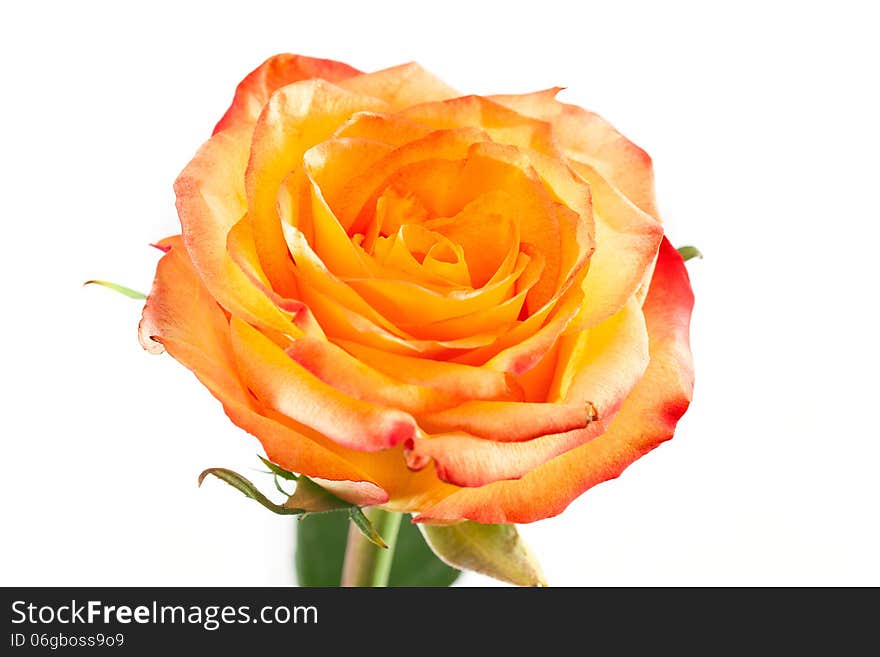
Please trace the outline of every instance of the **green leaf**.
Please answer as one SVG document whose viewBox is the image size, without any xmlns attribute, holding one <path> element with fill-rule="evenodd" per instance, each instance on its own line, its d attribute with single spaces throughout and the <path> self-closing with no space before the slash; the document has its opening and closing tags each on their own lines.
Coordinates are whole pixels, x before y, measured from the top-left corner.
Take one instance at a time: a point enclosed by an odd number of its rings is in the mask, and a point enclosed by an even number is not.
<svg viewBox="0 0 880 657">
<path fill-rule="evenodd" d="M 266 508 L 275 513 L 281 515 L 294 515 L 303 513 L 303 509 L 291 509 L 274 503 L 264 495 L 247 479 L 235 472 L 224 468 L 210 468 L 202 472 L 198 479 L 199 487 L 208 475 L 212 475 L 220 479 L 241 492 L 246 496 L 258 502 Z"/>
<path fill-rule="evenodd" d="M 294 494 L 282 505 L 286 508 L 298 509 L 313 513 L 352 508 L 356 508 L 350 503 L 339 498 L 317 484 L 306 476 L 300 476 Z"/>
<path fill-rule="evenodd" d="M 261 456 L 257 455 L 260 460 L 271 470 L 271 472 L 286 480 L 295 481 L 298 479 L 298 475 L 295 474 L 284 469 Z"/>
<path fill-rule="evenodd" d="M 682 259 L 686 262 L 691 259 L 696 257 L 702 259 L 703 255 L 697 247 L 689 245 L 677 248 L 677 252 L 681 255 Z"/>
<path fill-rule="evenodd" d="M 86 281 L 83 286 L 93 284 L 102 286 L 122 294 L 130 298 L 139 299 L 147 299 L 146 295 L 140 292 L 124 286 L 107 281 L 94 279 Z"/>
<path fill-rule="evenodd" d="M 381 548 L 388 549 L 387 545 L 370 521 L 359 507 L 353 506 L 349 510 L 349 517 L 352 522 L 369 541 Z"/>
<path fill-rule="evenodd" d="M 296 523 L 296 544 L 295 561 L 298 585 L 306 587 L 334 587 L 340 584 L 349 520 L 345 513 L 324 513 L 304 517 Z M 461 573 L 450 567 L 438 559 L 426 544 L 419 529 L 405 517 L 399 531 L 389 582 L 390 587 L 446 587 L 452 584 Z"/>
<path fill-rule="evenodd" d="M 350 523 L 346 513 L 325 513 L 305 516 L 296 523 L 296 545 L 294 557 L 298 585 L 304 587 L 336 587 L 340 586 L 348 529 Z"/>
<path fill-rule="evenodd" d="M 464 521 L 453 525 L 418 524 L 428 544 L 437 556 L 451 566 L 480 573 L 502 581 L 521 586 L 546 586 L 540 566 L 534 556 L 519 535 L 514 524 L 482 524 L 470 521 Z"/>
</svg>

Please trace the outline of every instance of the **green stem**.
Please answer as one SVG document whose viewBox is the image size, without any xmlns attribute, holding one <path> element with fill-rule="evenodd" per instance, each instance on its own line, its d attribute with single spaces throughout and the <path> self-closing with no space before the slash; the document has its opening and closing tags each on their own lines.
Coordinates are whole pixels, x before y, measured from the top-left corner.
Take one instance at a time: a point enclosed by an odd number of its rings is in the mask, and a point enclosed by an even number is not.
<svg viewBox="0 0 880 657">
<path fill-rule="evenodd" d="M 383 587 L 387 586 L 402 515 L 377 508 L 364 509 L 365 514 L 388 546 L 386 550 L 370 542 L 353 523 L 350 523 L 342 573 L 341 587 Z"/>
</svg>

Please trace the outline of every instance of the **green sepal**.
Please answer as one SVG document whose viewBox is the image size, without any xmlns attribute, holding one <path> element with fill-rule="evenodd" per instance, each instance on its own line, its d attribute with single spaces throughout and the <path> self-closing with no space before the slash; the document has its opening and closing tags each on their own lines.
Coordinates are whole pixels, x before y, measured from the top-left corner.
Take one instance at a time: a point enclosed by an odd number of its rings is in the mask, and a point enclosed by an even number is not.
<svg viewBox="0 0 880 657">
<path fill-rule="evenodd" d="M 380 548 L 387 549 L 388 546 L 377 531 L 373 525 L 360 508 L 352 505 L 349 509 L 349 517 L 351 521 L 361 532 L 367 539 Z"/>
<path fill-rule="evenodd" d="M 83 286 L 93 284 L 102 286 L 134 299 L 146 299 L 147 295 L 122 285 L 102 280 L 95 279 L 86 281 Z"/>
<path fill-rule="evenodd" d="M 689 245 L 678 247 L 677 251 L 685 262 L 693 258 L 697 258 L 702 259 L 703 255 L 697 247 Z"/>
<path fill-rule="evenodd" d="M 257 455 L 264 465 L 269 468 L 272 473 L 284 479 L 292 481 L 297 481 L 299 477 L 295 474 L 284 469 L 261 456 Z"/>
</svg>

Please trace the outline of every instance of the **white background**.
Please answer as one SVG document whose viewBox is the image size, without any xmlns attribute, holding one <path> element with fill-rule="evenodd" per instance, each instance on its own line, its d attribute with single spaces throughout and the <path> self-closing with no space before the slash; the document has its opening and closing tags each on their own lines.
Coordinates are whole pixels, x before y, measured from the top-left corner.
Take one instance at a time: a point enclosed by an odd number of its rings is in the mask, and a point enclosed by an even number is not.
<svg viewBox="0 0 880 657">
<path fill-rule="evenodd" d="M 147 291 L 159 253 L 146 245 L 178 230 L 171 183 L 224 111 L 240 78 L 271 54 L 288 51 L 340 59 L 366 71 L 416 60 L 464 93 L 520 92 L 565 85 L 563 98 L 601 113 L 654 157 L 660 208 L 674 244 L 696 243 L 707 257 L 688 264 L 697 299 L 692 328 L 697 381 L 694 401 L 675 438 L 630 467 L 621 478 L 588 491 L 560 517 L 522 527 L 553 585 L 769 585 L 880 585 L 878 359 L 876 310 L 880 240 L 877 71 L 880 52 L 870 3 L 717 3 L 537 2 L 248 2 L 233 3 L 4 3 L 0 13 L 0 139 L 2 419 L 0 585 L 264 585 L 293 583 L 291 560 L 294 521 L 270 514 L 217 480 L 196 488 L 196 475 L 207 466 L 226 466 L 246 474 L 256 466 L 257 441 L 228 423 L 217 402 L 176 361 L 143 353 L 135 336 L 142 303 L 81 282 L 97 276 Z M 461 585 L 492 585 L 494 581 L 468 574 Z"/>
</svg>

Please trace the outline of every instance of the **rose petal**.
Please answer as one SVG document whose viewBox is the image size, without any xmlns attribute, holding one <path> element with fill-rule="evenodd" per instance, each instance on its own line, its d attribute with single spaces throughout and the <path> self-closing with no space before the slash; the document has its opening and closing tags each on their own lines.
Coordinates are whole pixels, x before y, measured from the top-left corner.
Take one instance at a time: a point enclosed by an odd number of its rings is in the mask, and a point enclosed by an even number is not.
<svg viewBox="0 0 880 657">
<path fill-rule="evenodd" d="M 360 361 L 338 346 L 324 340 L 304 338 L 295 340 L 285 351 L 289 356 L 318 378 L 334 388 L 350 396 L 370 403 L 399 409 L 412 414 L 419 414 L 450 407 L 460 400 L 458 396 L 429 387 L 400 382 Z"/>
<path fill-rule="evenodd" d="M 561 231 L 561 246 L 559 276 L 557 280 L 557 286 L 562 287 L 567 279 L 575 272 L 579 270 L 595 251 L 595 220 L 593 216 L 592 194 L 589 186 L 583 178 L 572 170 L 565 161 L 555 157 L 548 156 L 533 150 L 526 150 L 525 154 L 530 164 L 551 193 L 562 202 L 553 201 L 552 205 Z"/>
<path fill-rule="evenodd" d="M 462 486 L 480 486 L 502 479 L 518 478 L 551 459 L 600 435 L 644 373 L 648 362 L 648 339 L 640 305 L 633 299 L 618 315 L 572 339 L 572 345 L 561 347 L 561 352 L 569 352 L 571 359 L 560 377 L 561 381 L 550 387 L 557 397 L 544 404 L 513 404 L 505 402 L 477 402 L 427 416 L 422 426 L 428 430 L 436 426 L 458 433 L 427 437 L 418 434 L 408 445 L 410 462 L 421 464 L 433 458 L 440 479 Z M 587 421 L 594 411 L 599 416 L 591 422 Z"/>
<path fill-rule="evenodd" d="M 326 59 L 319 59 L 286 53 L 270 57 L 245 77 L 237 87 L 234 98 L 230 107 L 215 127 L 213 134 L 243 124 L 253 125 L 273 92 L 279 88 L 297 81 L 318 78 L 333 82 L 360 75 L 360 71 L 344 63 Z"/>
<path fill-rule="evenodd" d="M 181 221 L 184 245 L 195 268 L 213 297 L 230 312 L 258 325 L 296 334 L 298 330 L 288 315 L 280 311 L 271 300 L 253 286 L 246 276 L 231 259 L 226 249 L 228 232 L 245 215 L 246 207 L 242 182 L 247 160 L 249 136 L 246 130 L 228 129 L 214 136 L 202 146 L 174 183 L 178 213 Z"/>
<path fill-rule="evenodd" d="M 171 247 L 159 262 L 151 292 L 147 299 L 139 329 L 141 344 L 152 351 L 160 351 L 163 346 L 175 359 L 194 372 L 199 379 L 221 403 L 234 423 L 260 440 L 269 459 L 287 470 L 334 479 L 367 482 L 372 486 L 376 483 L 365 471 L 347 459 L 342 449 L 329 441 L 316 441 L 268 417 L 240 382 L 232 356 L 228 320 L 200 279 L 189 260 L 180 238 L 173 237 L 162 241 L 162 247 Z"/>
<path fill-rule="evenodd" d="M 487 345 L 495 340 L 496 334 L 471 334 L 463 338 L 446 340 L 420 340 L 402 331 L 370 305 L 346 283 L 329 272 L 311 248 L 304 236 L 299 230 L 285 223 L 283 229 L 295 262 L 293 268 L 298 280 L 301 300 L 308 305 L 328 336 L 363 341 L 372 346 L 379 346 L 398 353 L 418 352 L 430 357 L 456 350 L 466 350 Z"/>
<path fill-rule="evenodd" d="M 453 166 L 439 167 L 428 176 L 417 167 L 402 170 L 401 183 L 428 204 L 433 201 L 436 207 L 430 208 L 436 216 L 449 216 L 474 199 L 497 190 L 503 190 L 512 199 L 518 210 L 520 241 L 531 245 L 543 255 L 545 264 L 544 273 L 527 298 L 526 305 L 530 313 L 554 297 L 558 290 L 562 268 L 562 233 L 552 199 L 525 153 L 513 147 L 487 142 L 477 142 L 470 147 L 463 165 L 457 168 Z M 438 194 L 437 189 L 449 191 Z"/>
<path fill-rule="evenodd" d="M 401 411 L 369 404 L 345 395 L 323 382 L 286 355 L 281 348 L 248 324 L 233 317 L 230 323 L 231 344 L 240 376 L 249 389 L 264 403 L 288 417 L 321 433 L 344 447 L 364 451 L 375 451 L 388 448 L 411 438 L 417 427 L 411 416 Z"/>
<path fill-rule="evenodd" d="M 427 102 L 409 107 L 398 114 L 404 118 L 421 122 L 436 129 L 448 129 L 471 126 L 487 131 L 493 141 L 523 148 L 531 148 L 539 151 L 548 152 L 554 148 L 552 129 L 549 123 L 513 110 L 485 97 L 470 95 L 453 98 L 439 102 Z"/>
<path fill-rule="evenodd" d="M 381 100 L 353 93 L 321 80 L 310 80 L 290 84 L 275 91 L 264 108 L 254 128 L 250 155 L 245 176 L 248 215 L 252 224 L 255 243 L 263 268 L 274 289 L 285 296 L 292 296 L 295 286 L 277 208 L 277 193 L 282 182 L 293 170 L 301 165 L 303 154 L 310 148 L 330 137 L 337 128 L 355 112 L 365 110 L 381 110 L 386 106 Z"/>
<path fill-rule="evenodd" d="M 484 365 L 489 368 L 507 372 L 514 375 L 522 375 L 536 365 L 554 345 L 562 333 L 566 330 L 582 310 L 584 297 L 581 287 L 581 283 L 586 272 L 583 268 L 569 282 L 557 299 L 552 299 L 514 327 L 502 335 L 490 345 L 476 349 L 452 358 L 457 362 L 475 365 Z"/>
<path fill-rule="evenodd" d="M 452 340 L 462 340 L 474 335 L 494 335 L 499 337 L 517 325 L 518 318 L 522 313 L 526 297 L 535 284 L 540 278 L 544 268 L 543 257 L 539 254 L 527 255 L 519 254 L 529 259 L 526 267 L 516 280 L 514 288 L 515 294 L 501 303 L 463 315 L 452 317 L 434 322 L 398 322 L 398 327 L 412 335 L 425 339 L 443 340 L 447 343 Z"/>
<path fill-rule="evenodd" d="M 561 103 L 554 98 L 560 89 L 556 88 L 532 94 L 492 96 L 492 100 L 524 114 L 553 124 L 554 135 L 563 153 L 571 159 L 573 169 L 591 185 L 593 197 L 597 249 L 603 252 L 593 256 L 591 264 L 592 280 L 587 283 L 589 296 L 593 299 L 590 313 L 581 316 L 586 326 L 602 321 L 617 311 L 634 290 L 643 285 L 645 291 L 662 234 L 654 198 L 653 173 L 650 157 L 622 135 L 601 117 L 578 107 Z M 539 163 L 556 163 L 556 148 L 544 151 L 551 157 L 542 158 L 537 154 L 532 154 L 533 164 L 544 176 L 545 171 Z M 556 190 L 565 192 L 568 181 L 561 175 L 551 176 L 546 175 Z"/>
<path fill-rule="evenodd" d="M 520 442 L 551 434 L 561 433 L 584 428 L 589 424 L 590 412 L 586 407 L 555 403 L 485 401 L 467 401 L 456 406 L 437 412 L 429 413 L 420 418 L 420 426 L 431 434 L 462 432 L 497 442 Z"/>
<path fill-rule="evenodd" d="M 494 343 L 498 337 L 496 333 L 473 335 L 465 338 L 448 340 L 421 340 L 410 337 L 399 337 L 363 316 L 347 308 L 335 298 L 313 289 L 304 288 L 303 299 L 319 320 L 328 337 L 337 342 L 348 341 L 400 355 L 419 355 L 426 358 L 446 358 Z"/>
<path fill-rule="evenodd" d="M 534 286 L 526 300 L 527 308 L 532 312 L 554 296 L 558 288 L 562 247 L 559 223 L 551 199 L 536 173 L 530 167 L 524 155 L 503 146 L 486 142 L 476 142 L 469 146 L 464 160 L 435 159 L 418 161 L 401 167 L 385 183 L 390 186 L 397 185 L 413 193 L 432 217 L 450 217 L 458 213 L 470 202 L 488 193 L 502 190 L 510 196 L 518 210 L 516 216 L 520 218 L 520 240 L 532 244 L 544 257 L 545 265 L 541 280 Z M 369 213 L 361 213 L 354 225 L 359 226 L 369 221 Z"/>
<path fill-rule="evenodd" d="M 336 275 L 342 277 L 367 276 L 371 274 L 370 259 L 351 240 L 328 205 L 320 189 L 311 176 L 307 165 L 306 174 L 309 179 L 308 194 L 311 223 L 311 233 L 310 244 L 313 250 L 327 268 Z"/>
<path fill-rule="evenodd" d="M 319 294 L 324 296 L 360 315 L 373 324 L 393 335 L 403 338 L 410 337 L 397 329 L 393 323 L 368 303 L 347 284 L 328 270 L 326 266 L 314 251 L 302 231 L 284 222 L 282 227 L 289 251 L 294 260 L 293 268 L 300 292 L 300 298 L 311 307 L 324 327 L 324 320 L 319 308 L 323 306 L 318 299 L 316 304 L 312 300 Z M 332 331 L 332 327 L 325 326 L 325 331 Z"/>
<path fill-rule="evenodd" d="M 389 494 L 381 488 L 367 482 L 347 481 L 341 481 L 326 479 L 318 477 L 311 477 L 312 481 L 342 499 L 355 505 L 363 507 L 383 504 L 389 500 Z"/>
<path fill-rule="evenodd" d="M 227 249 L 229 256 L 247 278 L 250 283 L 272 301 L 276 306 L 290 315 L 293 322 L 299 328 L 308 336 L 324 338 L 324 332 L 307 306 L 299 300 L 285 298 L 271 289 L 265 275 L 260 268 L 252 236 L 250 223 L 245 216 L 235 224 L 227 236 Z"/>
<path fill-rule="evenodd" d="M 439 232 L 463 249 L 470 277 L 470 285 L 475 288 L 482 287 L 495 278 L 497 273 L 500 277 L 507 276 L 515 261 L 515 255 L 520 249 L 520 209 L 515 198 L 505 190 L 497 190 L 478 196 L 453 217 L 434 219 L 425 224 L 433 230 Z"/>
<path fill-rule="evenodd" d="M 337 137 L 322 142 L 306 151 L 303 157 L 303 163 L 309 177 L 320 191 L 321 196 L 327 200 L 328 206 L 333 207 L 333 200 L 338 198 L 349 181 L 362 173 L 393 150 L 392 146 L 376 140 L 359 137 Z"/>
<path fill-rule="evenodd" d="M 444 289 L 469 287 L 472 282 L 464 250 L 461 246 L 440 233 L 429 229 L 426 225 L 418 223 L 408 223 L 400 226 L 396 233 L 376 240 L 371 253 L 377 262 L 383 267 L 372 275 L 384 275 L 384 277 L 401 277 L 437 291 Z"/>
<path fill-rule="evenodd" d="M 587 301 L 585 311 L 580 318 L 584 326 L 591 326 L 611 316 L 637 291 L 656 256 L 663 234 L 661 225 L 639 209 L 594 171 L 585 165 L 574 164 L 575 168 L 589 183 L 592 191 L 594 214 L 596 221 L 596 250 L 591 257 L 589 270 L 583 284 L 584 295 Z"/>
<path fill-rule="evenodd" d="M 336 196 L 328 200 L 341 224 L 349 234 L 366 233 L 370 222 L 373 218 L 376 202 L 386 187 L 393 185 L 393 180 L 400 170 L 416 163 L 439 160 L 459 160 L 465 157 L 473 144 L 488 138 L 485 132 L 474 128 L 440 130 L 432 132 L 420 139 L 406 143 L 392 151 L 369 167 L 360 175 L 351 179 Z M 438 195 L 442 191 L 434 189 Z"/>
<path fill-rule="evenodd" d="M 465 488 L 477 488 L 505 480 L 516 480 L 542 465 L 554 457 L 569 451 L 602 434 L 605 425 L 602 421 L 587 425 L 584 429 L 542 436 L 529 441 L 519 442 L 504 442 L 487 440 L 464 433 L 443 434 L 414 440 L 406 445 L 413 446 L 406 453 L 407 465 L 414 470 L 424 468 L 432 461 L 439 480 Z"/>
<path fill-rule="evenodd" d="M 614 420 L 603 435 L 544 464 L 515 481 L 499 481 L 480 488 L 460 489 L 420 513 L 415 521 L 454 520 L 465 518 L 484 523 L 525 523 L 559 514 L 577 497 L 592 486 L 618 476 L 627 466 L 672 436 L 678 421 L 689 405 L 693 388 L 693 367 L 688 343 L 689 323 L 693 297 L 683 261 L 668 241 L 663 239 L 652 284 L 643 308 L 650 337 L 650 363 L 643 378 L 629 396 Z"/>
<path fill-rule="evenodd" d="M 600 116 L 576 106 L 562 103 L 554 98 L 560 89 L 555 88 L 530 94 L 490 96 L 492 100 L 523 114 L 552 123 L 555 140 L 570 159 L 588 164 L 598 171 L 611 185 L 618 189 L 640 209 L 655 218 L 659 218 L 655 200 L 653 169 L 651 159 L 646 152 L 631 142 Z"/>
<path fill-rule="evenodd" d="M 364 233 L 355 233 L 354 238 L 364 251 L 370 253 L 378 261 L 383 258 L 383 242 L 404 235 L 401 231 L 406 231 L 408 226 L 420 226 L 428 219 L 429 213 L 423 204 L 410 192 L 396 185 L 390 185 L 381 192 L 372 209 L 372 220 L 364 223 Z M 392 274 L 383 277 L 394 278 Z"/>
<path fill-rule="evenodd" d="M 502 372 L 444 361 L 394 354 L 353 342 L 338 341 L 341 346 L 359 360 L 384 373 L 404 382 L 430 387 L 456 396 L 462 399 L 497 399 L 522 400 L 522 392 L 518 390 L 511 377 Z"/>
<path fill-rule="evenodd" d="M 456 97 L 460 94 L 416 63 L 412 62 L 340 81 L 340 86 L 355 92 L 383 99 L 393 109 L 405 108 L 415 103 Z"/>
<path fill-rule="evenodd" d="M 532 115 L 515 111 L 490 99 L 476 96 L 467 96 L 439 103 L 425 103 L 405 110 L 400 116 L 423 122 L 435 128 L 446 129 L 464 126 L 475 126 L 486 131 L 493 140 L 500 143 L 482 146 L 496 158 L 503 159 L 529 171 L 534 168 L 543 180 L 547 182 L 571 210 L 580 215 L 580 221 L 574 222 L 575 233 L 561 240 L 562 249 L 569 249 L 559 271 L 557 286 L 561 284 L 577 266 L 578 255 L 588 258 L 593 249 L 593 220 L 591 215 L 589 188 L 567 168 L 556 147 L 550 124 Z M 546 295 L 530 301 L 530 308 L 540 305 L 547 299 Z M 531 241 L 531 236 L 524 236 L 524 241 Z"/>
<path fill-rule="evenodd" d="M 396 324 L 407 323 L 417 308 L 421 319 L 418 324 L 429 324 L 487 310 L 497 306 L 516 294 L 515 288 L 517 281 L 532 261 L 527 255 L 521 254 L 514 271 L 502 280 L 475 290 L 466 288 L 452 290 L 443 294 L 407 280 L 396 280 L 369 278 L 345 278 L 345 282 L 372 307 Z"/>
<path fill-rule="evenodd" d="M 361 138 L 384 143 L 396 148 L 421 139 L 425 137 L 433 131 L 430 127 L 416 121 L 409 120 L 395 114 L 368 112 L 357 112 L 336 130 L 333 137 L 342 138 Z"/>
</svg>

